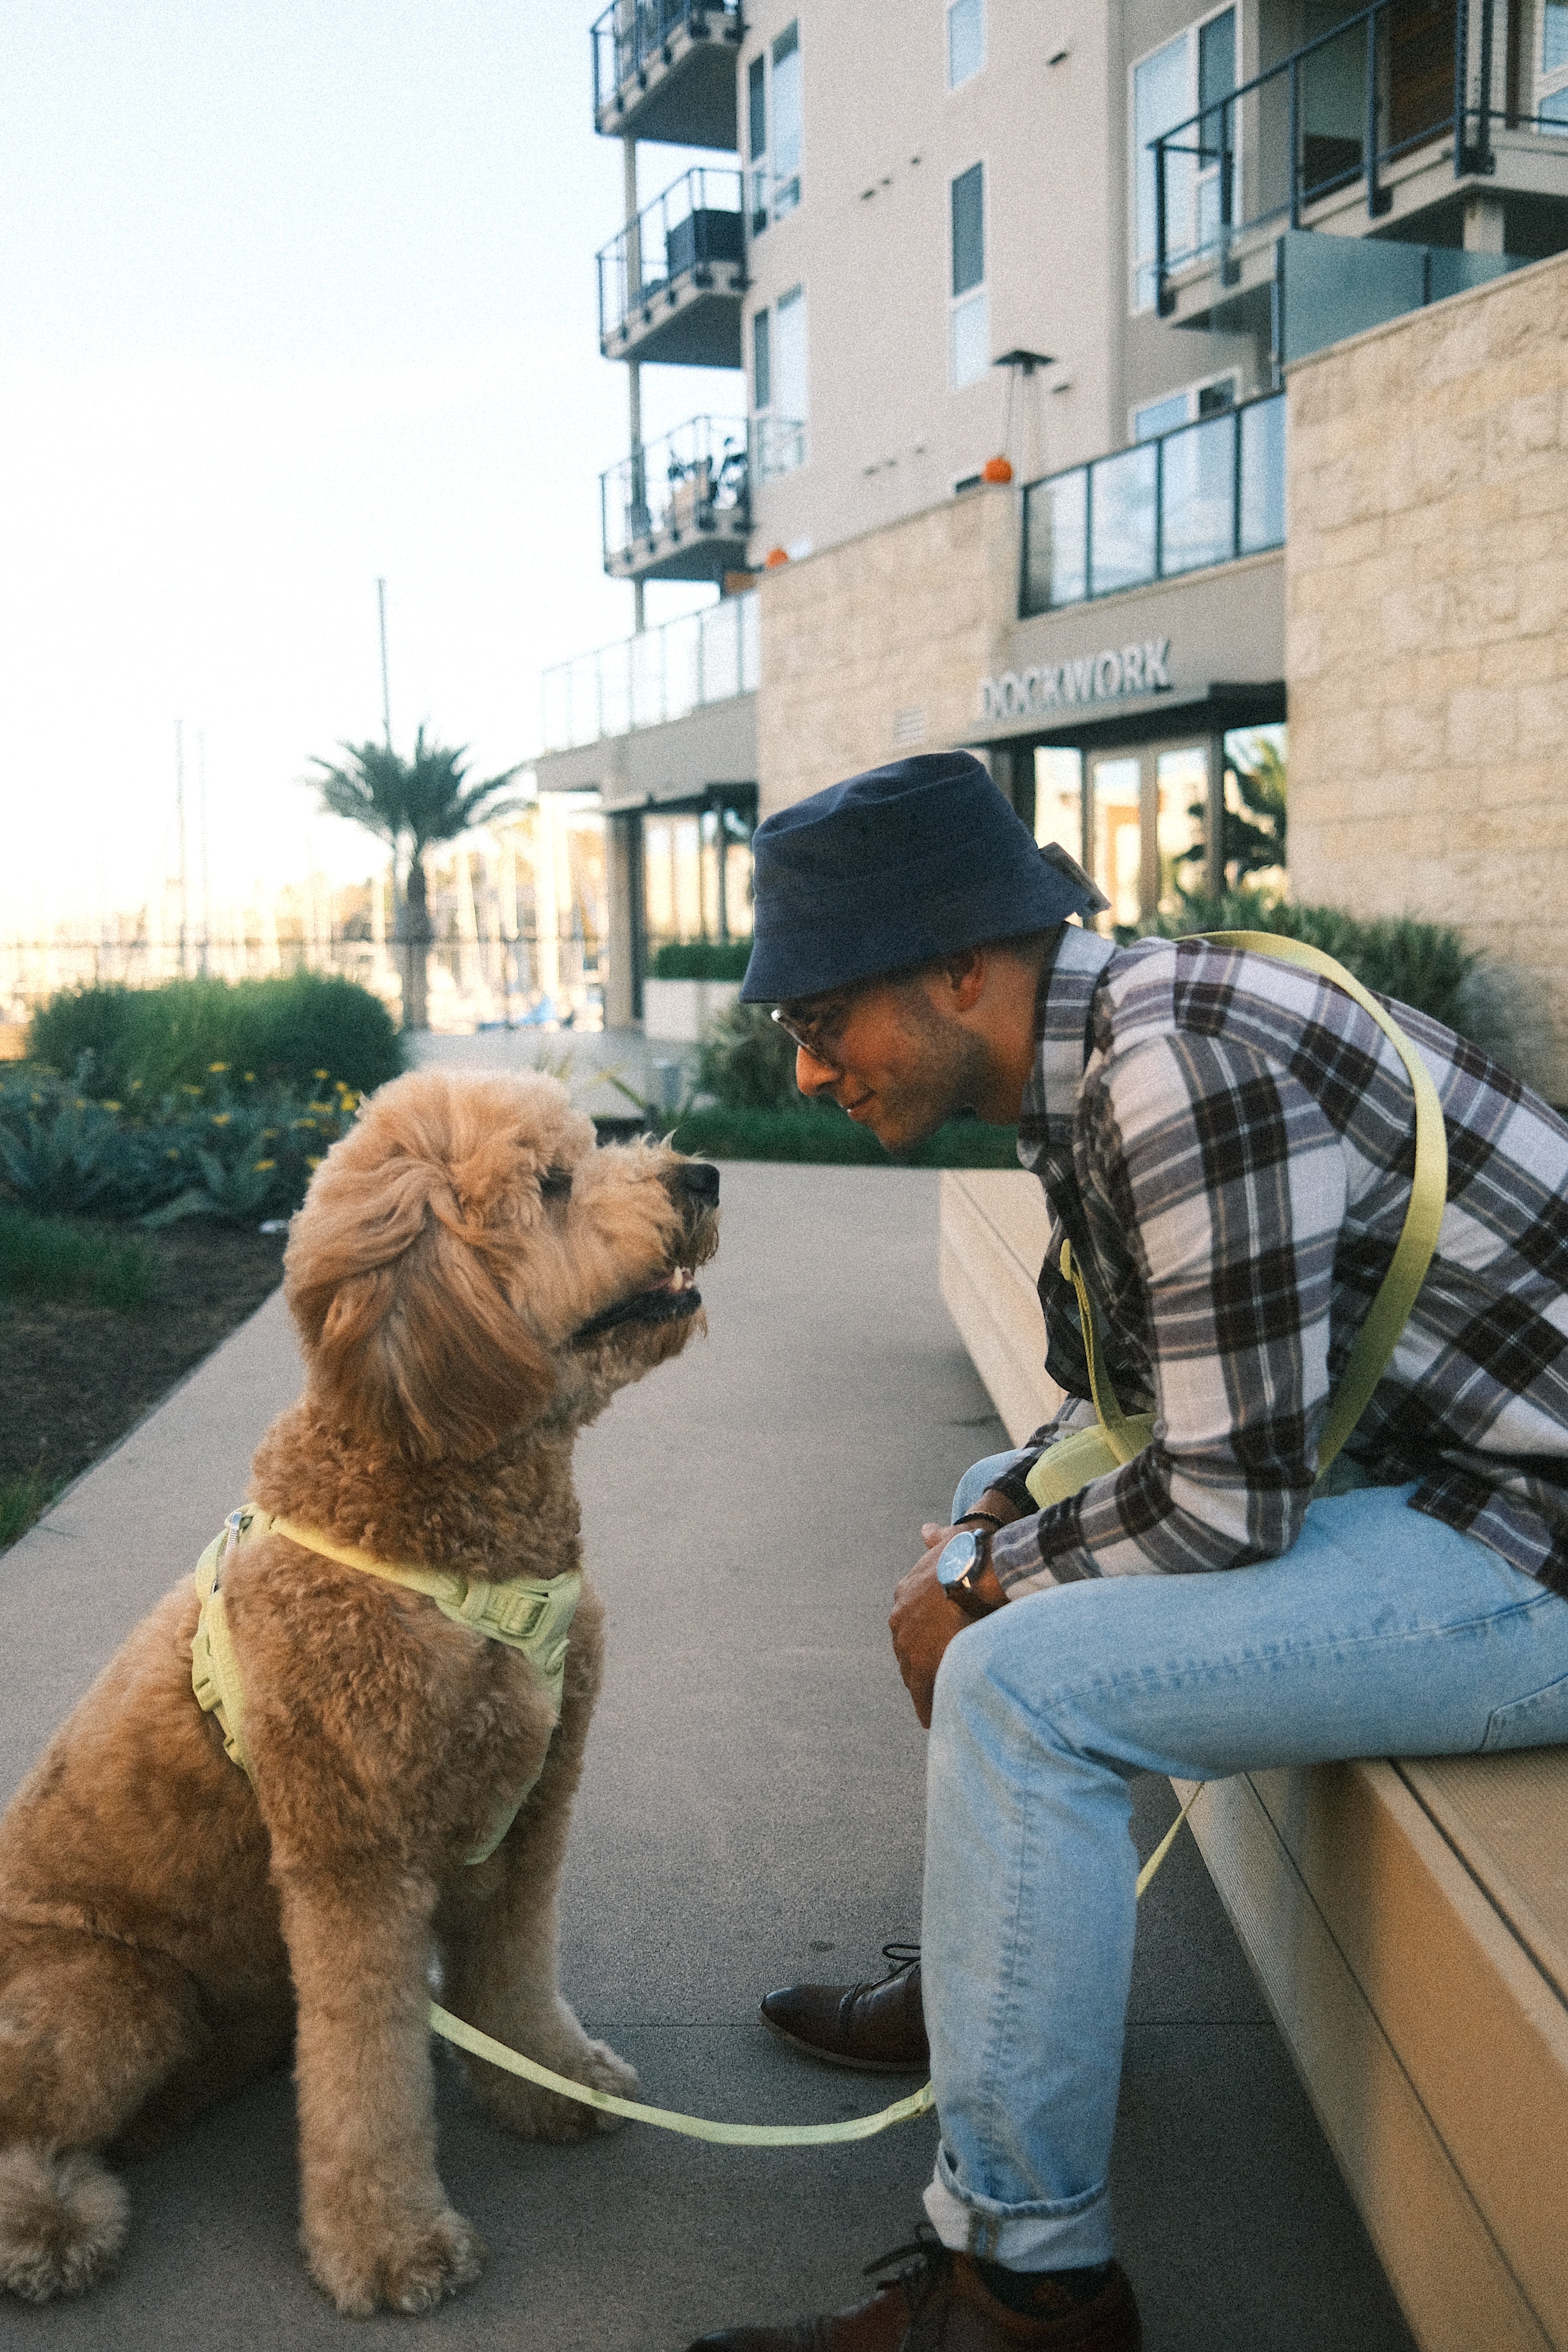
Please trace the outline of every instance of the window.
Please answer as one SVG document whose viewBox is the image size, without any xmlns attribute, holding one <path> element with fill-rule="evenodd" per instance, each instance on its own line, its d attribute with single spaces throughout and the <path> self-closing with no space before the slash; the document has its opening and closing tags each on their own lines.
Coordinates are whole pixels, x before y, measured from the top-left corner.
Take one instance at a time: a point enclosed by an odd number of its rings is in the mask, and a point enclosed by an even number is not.
<svg viewBox="0 0 1568 2352">
<path fill-rule="evenodd" d="M 1568 133 L 1568 0 L 1542 0 L 1538 113 L 1543 126 Z"/>
<path fill-rule="evenodd" d="M 800 204 L 803 137 L 803 97 L 798 24 L 790 24 L 767 49 L 751 60 L 747 73 L 748 211 L 752 236 L 757 236 Z"/>
<path fill-rule="evenodd" d="M 774 171 L 772 213 L 776 219 L 800 204 L 803 131 L 801 64 L 798 27 L 793 24 L 772 44 Z"/>
<path fill-rule="evenodd" d="M 766 55 L 760 55 L 752 60 L 748 71 L 748 192 L 751 234 L 761 235 L 767 226 L 768 213 L 766 191 Z"/>
<path fill-rule="evenodd" d="M 772 405 L 771 313 L 765 309 L 754 314 L 752 322 L 753 364 L 753 409 L 759 413 L 767 411 Z"/>
<path fill-rule="evenodd" d="M 1173 393 L 1136 409 L 1131 414 L 1131 438 L 1137 442 L 1148 440 L 1188 423 L 1215 415 L 1238 404 L 1240 380 L 1234 371 Z"/>
<path fill-rule="evenodd" d="M 1131 301 L 1134 311 L 1150 309 L 1155 299 L 1155 265 L 1158 239 L 1156 162 L 1150 143 L 1203 107 L 1215 106 L 1237 86 L 1237 62 L 1235 9 L 1228 7 L 1194 26 L 1132 67 L 1130 100 L 1131 242 L 1134 255 Z M 1165 175 L 1167 254 L 1173 257 L 1200 251 L 1214 236 L 1219 226 L 1224 118 L 1217 112 L 1180 142 L 1183 152 L 1167 152 Z"/>
<path fill-rule="evenodd" d="M 964 387 L 984 374 L 990 363 L 988 297 L 985 287 L 984 163 L 976 163 L 951 182 L 951 292 L 952 299 L 950 323 L 951 380 L 953 389 Z"/>
<path fill-rule="evenodd" d="M 807 405 L 807 355 L 804 289 L 797 286 L 781 298 L 772 310 L 759 310 L 752 318 L 752 378 L 757 475 L 761 481 L 805 465 Z"/>
<path fill-rule="evenodd" d="M 956 89 L 982 68 L 985 60 L 984 0 L 951 0 L 947 11 L 948 64 L 948 89 Z"/>
</svg>

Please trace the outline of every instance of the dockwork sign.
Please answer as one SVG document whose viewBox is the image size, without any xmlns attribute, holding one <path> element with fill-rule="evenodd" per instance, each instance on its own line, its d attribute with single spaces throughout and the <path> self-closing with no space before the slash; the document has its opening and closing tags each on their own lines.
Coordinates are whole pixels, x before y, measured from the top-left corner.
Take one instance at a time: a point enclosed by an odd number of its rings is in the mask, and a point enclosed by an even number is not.
<svg viewBox="0 0 1568 2352">
<path fill-rule="evenodd" d="M 1161 638 L 1106 649 L 1054 665 L 1042 665 L 980 681 L 981 716 L 987 720 L 1016 719 L 1058 712 L 1063 709 L 1170 690 L 1169 666 L 1170 639 Z"/>
</svg>

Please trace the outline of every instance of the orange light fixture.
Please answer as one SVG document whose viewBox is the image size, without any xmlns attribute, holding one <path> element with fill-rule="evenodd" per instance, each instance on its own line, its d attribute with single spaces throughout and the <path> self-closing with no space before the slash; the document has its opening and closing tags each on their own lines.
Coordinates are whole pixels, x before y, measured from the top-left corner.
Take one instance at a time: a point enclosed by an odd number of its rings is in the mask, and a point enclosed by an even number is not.
<svg viewBox="0 0 1568 2352">
<path fill-rule="evenodd" d="M 786 551 L 784 548 L 776 546 L 769 551 L 764 560 L 764 566 L 768 569 L 775 569 L 786 564 L 790 560 Z"/>
<path fill-rule="evenodd" d="M 1007 484 L 1014 478 L 1014 469 L 1006 456 L 995 456 L 986 461 L 982 469 L 982 480 L 988 485 Z"/>
</svg>

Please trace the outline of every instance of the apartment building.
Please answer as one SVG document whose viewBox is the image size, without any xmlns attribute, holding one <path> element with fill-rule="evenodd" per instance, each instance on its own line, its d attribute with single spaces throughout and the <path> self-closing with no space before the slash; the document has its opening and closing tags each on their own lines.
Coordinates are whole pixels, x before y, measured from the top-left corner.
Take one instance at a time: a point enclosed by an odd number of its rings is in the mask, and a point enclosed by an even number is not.
<svg viewBox="0 0 1568 2352">
<path fill-rule="evenodd" d="M 1226 866 L 1226 776 L 1288 726 L 1286 374 L 1294 362 L 1568 247 L 1568 0 L 1247 0 L 1195 14 L 1185 0 L 616 0 L 592 29 L 595 125 L 626 148 L 627 217 L 598 255 L 602 352 L 627 369 L 627 445 L 604 473 L 604 564 L 632 586 L 632 634 L 547 678 L 541 788 L 598 792 L 611 833 L 611 1020 L 636 1017 L 642 962 L 659 938 L 742 934 L 749 925 L 747 837 L 756 816 L 898 751 L 964 744 L 980 752 L 1040 838 L 1068 842 L 1131 922 Z M 643 367 L 732 367 L 733 411 L 645 446 L 640 428 Z M 680 623 L 643 629 L 643 585 L 659 578 L 712 582 L 717 600 Z M 659 142 L 708 150 L 713 163 L 658 178 Z"/>
</svg>

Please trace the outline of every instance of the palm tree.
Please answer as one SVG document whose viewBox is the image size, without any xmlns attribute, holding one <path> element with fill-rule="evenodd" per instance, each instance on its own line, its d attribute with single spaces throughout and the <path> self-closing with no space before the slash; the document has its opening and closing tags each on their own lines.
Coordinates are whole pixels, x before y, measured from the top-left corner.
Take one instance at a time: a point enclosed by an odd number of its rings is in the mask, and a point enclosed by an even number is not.
<svg viewBox="0 0 1568 2352">
<path fill-rule="evenodd" d="M 427 908 L 424 853 L 434 845 L 453 840 L 472 827 L 516 812 L 524 796 L 508 792 L 522 763 L 479 783 L 467 782 L 467 747 L 448 748 L 426 742 L 423 724 L 416 733 L 413 760 L 405 761 L 388 745 L 372 741 L 340 746 L 348 758 L 342 765 L 313 760 L 322 773 L 314 780 L 326 811 L 362 825 L 387 843 L 392 853 L 395 893 L 399 853 L 407 843 L 406 879 L 395 926 L 395 940 L 405 950 L 404 1027 L 419 1031 L 427 1026 L 427 958 L 433 933 Z"/>
</svg>

